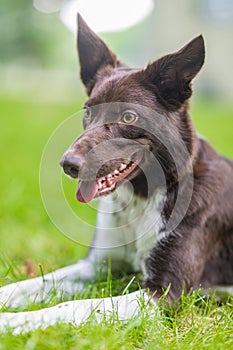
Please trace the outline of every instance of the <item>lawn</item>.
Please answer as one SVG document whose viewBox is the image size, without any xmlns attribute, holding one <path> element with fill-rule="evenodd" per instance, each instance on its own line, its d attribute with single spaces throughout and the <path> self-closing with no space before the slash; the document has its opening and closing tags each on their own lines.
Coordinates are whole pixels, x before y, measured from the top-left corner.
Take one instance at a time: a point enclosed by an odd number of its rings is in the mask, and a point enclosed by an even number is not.
<svg viewBox="0 0 233 350">
<path fill-rule="evenodd" d="M 0 220 L 0 286 L 18 280 L 48 272 L 52 270 L 74 262 L 86 254 L 88 248 L 78 244 L 61 233 L 51 222 L 43 206 L 40 194 L 39 178 L 40 160 L 47 141 L 55 129 L 61 122 L 81 108 L 81 102 L 76 102 L 72 105 L 63 105 L 48 103 L 44 104 L 24 98 L 18 99 L 14 98 L 0 97 L 1 115 L 1 133 L 0 142 L 2 153 L 0 160 L 1 165 L 0 186 L 1 205 Z M 182 310 L 162 309 L 161 313 L 155 316 L 152 320 L 145 316 L 131 321 L 125 324 L 119 322 L 98 324 L 94 322 L 75 328 L 70 325 L 59 325 L 49 328 L 44 331 L 40 330 L 24 335 L 14 336 L 10 333 L 0 335 L 0 349 L 154 349 L 208 349 L 212 350 L 233 349 L 233 302 L 232 298 L 221 304 L 212 299 L 207 301 L 196 295 L 184 297 L 182 301 Z M 214 146 L 223 154 L 233 158 L 233 107 L 221 102 L 210 100 L 206 101 L 196 100 L 192 108 L 192 115 L 199 132 L 207 137 Z M 85 295 L 98 296 L 109 295 L 111 287 L 113 295 L 122 292 L 132 276 L 123 276 L 121 280 L 112 279 L 109 274 L 107 282 L 97 282 Z M 95 208 L 89 207 L 76 203 L 72 197 L 68 200 L 83 219 L 93 225 L 95 221 Z M 63 178 L 64 186 L 73 193 L 75 184 Z M 136 289 L 140 279 L 140 274 L 131 285 L 130 291 Z M 81 120 L 74 132 L 78 134 L 81 129 Z M 51 306 L 57 301 L 55 296 L 50 302 Z M 83 233 L 79 227 L 81 238 Z M 30 308 L 37 308 L 34 304 Z M 91 239 L 89 235 L 87 241 Z"/>
</svg>

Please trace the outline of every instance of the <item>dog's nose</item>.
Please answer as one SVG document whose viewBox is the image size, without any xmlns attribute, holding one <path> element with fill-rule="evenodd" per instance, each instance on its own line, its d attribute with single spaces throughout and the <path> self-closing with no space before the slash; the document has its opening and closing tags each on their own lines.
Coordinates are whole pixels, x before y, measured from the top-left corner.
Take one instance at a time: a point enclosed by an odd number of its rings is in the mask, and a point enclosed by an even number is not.
<svg viewBox="0 0 233 350">
<path fill-rule="evenodd" d="M 62 166 L 65 173 L 73 178 L 78 178 L 78 176 L 79 170 L 82 164 L 81 158 L 77 156 L 71 155 L 73 156 L 65 155 L 64 155 L 60 162 L 61 167 Z"/>
</svg>

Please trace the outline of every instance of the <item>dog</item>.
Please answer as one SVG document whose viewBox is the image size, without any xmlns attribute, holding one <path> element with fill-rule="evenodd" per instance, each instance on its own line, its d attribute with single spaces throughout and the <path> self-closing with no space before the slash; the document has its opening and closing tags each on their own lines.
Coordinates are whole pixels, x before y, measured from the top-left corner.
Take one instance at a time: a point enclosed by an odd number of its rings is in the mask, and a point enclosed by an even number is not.
<svg viewBox="0 0 233 350">
<path fill-rule="evenodd" d="M 129 271 L 143 271 L 144 283 L 142 290 L 124 295 L 100 299 L 74 300 L 37 311 L 12 313 L 6 312 L 0 314 L 0 325 L 2 330 L 10 326 L 15 333 L 24 332 L 40 327 L 45 328 L 58 322 L 79 324 L 87 319 L 91 313 L 97 310 L 96 316 L 99 320 L 117 310 L 119 319 L 127 320 L 140 312 L 140 298 L 144 299 L 147 305 L 155 304 L 166 290 L 166 300 L 171 303 L 178 301 L 184 289 L 187 294 L 196 288 L 230 287 L 233 283 L 233 162 L 220 155 L 203 139 L 198 136 L 188 113 L 189 100 L 192 94 L 192 82 L 204 63 L 205 53 L 203 37 L 199 35 L 177 52 L 162 57 L 141 69 L 127 67 L 88 26 L 78 14 L 78 49 L 82 80 L 89 98 L 84 107 L 84 131 L 67 150 L 61 161 L 64 172 L 72 178 L 80 178 L 76 195 L 78 201 L 86 203 L 96 198 L 100 198 L 99 211 L 94 240 L 88 256 L 77 263 L 40 277 L 4 286 L 0 290 L 0 302 L 9 307 L 18 307 L 31 300 L 41 302 L 55 285 L 57 291 L 71 295 L 83 288 L 84 281 L 94 279 L 100 265 L 110 258 L 113 270 L 128 267 Z"/>
</svg>

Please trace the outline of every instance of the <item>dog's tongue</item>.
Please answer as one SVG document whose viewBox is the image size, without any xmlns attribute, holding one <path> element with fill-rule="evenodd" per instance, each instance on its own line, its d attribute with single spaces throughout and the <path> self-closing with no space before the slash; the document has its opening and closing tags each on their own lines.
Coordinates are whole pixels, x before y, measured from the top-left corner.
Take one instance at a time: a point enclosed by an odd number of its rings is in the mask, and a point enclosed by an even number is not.
<svg viewBox="0 0 233 350">
<path fill-rule="evenodd" d="M 91 181 L 88 182 L 88 181 L 79 180 L 78 187 L 76 193 L 76 197 L 79 202 L 86 203 L 91 201 L 95 196 L 98 190 L 98 188 L 97 184 L 95 180 Z"/>
</svg>

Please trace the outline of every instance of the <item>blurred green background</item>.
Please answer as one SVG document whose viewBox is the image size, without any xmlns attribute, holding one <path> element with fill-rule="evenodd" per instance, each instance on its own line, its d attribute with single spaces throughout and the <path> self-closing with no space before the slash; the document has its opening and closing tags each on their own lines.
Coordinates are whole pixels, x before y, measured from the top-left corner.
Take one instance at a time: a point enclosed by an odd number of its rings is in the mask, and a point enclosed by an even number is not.
<svg viewBox="0 0 233 350">
<path fill-rule="evenodd" d="M 15 1 L 1 0 L 0 7 L 0 95 L 1 131 L 0 142 L 1 147 L 0 200 L 1 205 L 0 216 L 0 257 L 2 262 L 0 276 L 4 277 L 6 266 L 10 266 L 12 262 L 18 266 L 19 276 L 22 272 L 27 274 L 26 268 L 29 260 L 32 274 L 39 273 L 39 264 L 46 271 L 75 261 L 84 255 L 87 250 L 61 234 L 51 222 L 43 206 L 40 195 L 39 178 L 39 170 L 42 153 L 47 141 L 57 126 L 68 117 L 80 110 L 85 100 L 84 90 L 79 81 L 75 37 L 60 21 L 58 13 L 47 14 L 37 11 L 30 0 L 19 0 Z M 113 33 L 106 33 L 101 35 L 110 46 L 122 59 L 135 66 L 143 65 L 147 62 L 165 53 L 178 49 L 193 37 L 202 32 L 206 38 L 207 54 L 206 65 L 194 84 L 195 95 L 191 105 L 191 113 L 198 131 L 203 135 L 223 154 L 233 158 L 233 96 L 232 81 L 233 77 L 232 62 L 233 50 L 232 37 L 233 31 L 232 20 L 233 12 L 230 1 L 213 1 L 157 0 L 152 14 L 137 25 L 127 30 Z M 91 223 L 95 222 L 95 210 L 77 203 L 72 196 L 72 205 L 78 213 Z M 81 131 L 81 122 L 77 127 L 77 136 Z M 78 226 L 81 235 L 85 235 Z M 72 181 L 72 191 L 75 186 Z M 11 275 L 11 279 L 18 278 Z"/>
</svg>

